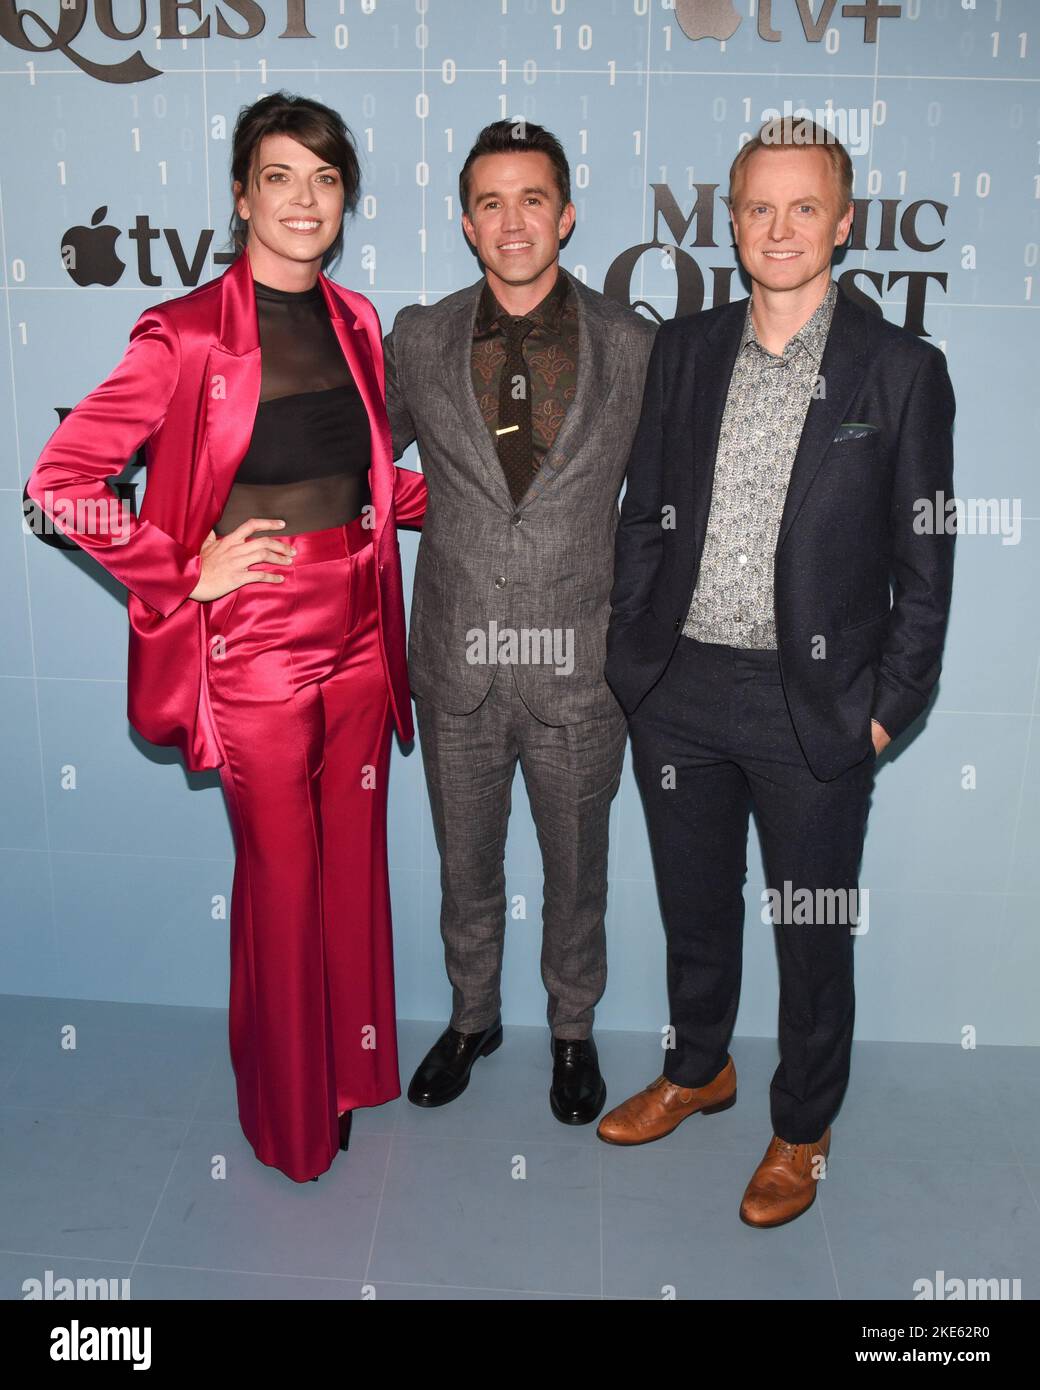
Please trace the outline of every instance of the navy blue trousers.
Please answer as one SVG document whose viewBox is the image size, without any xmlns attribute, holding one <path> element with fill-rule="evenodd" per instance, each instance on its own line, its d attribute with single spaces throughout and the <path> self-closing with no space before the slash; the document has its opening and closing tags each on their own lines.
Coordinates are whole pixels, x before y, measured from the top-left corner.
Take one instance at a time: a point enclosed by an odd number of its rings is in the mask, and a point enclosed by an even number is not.
<svg viewBox="0 0 1040 1390">
<path fill-rule="evenodd" d="M 667 940 L 667 985 L 675 1046 L 668 1050 L 663 1074 L 675 1084 L 693 1088 L 708 1083 L 724 1066 L 736 1018 L 741 984 L 749 814 L 754 813 L 763 853 L 765 886 L 774 896 L 755 901 L 754 922 L 767 908 L 779 960 L 779 1063 L 769 1088 L 773 1132 L 793 1144 L 817 1140 L 838 1111 L 848 1082 L 854 1018 L 853 946 L 865 923 L 857 880 L 875 768 L 874 753 L 828 783 L 814 777 L 800 748 L 786 703 L 776 651 L 707 644 L 681 636 L 666 671 L 629 718 L 634 770 L 646 810 L 657 887 Z"/>
</svg>

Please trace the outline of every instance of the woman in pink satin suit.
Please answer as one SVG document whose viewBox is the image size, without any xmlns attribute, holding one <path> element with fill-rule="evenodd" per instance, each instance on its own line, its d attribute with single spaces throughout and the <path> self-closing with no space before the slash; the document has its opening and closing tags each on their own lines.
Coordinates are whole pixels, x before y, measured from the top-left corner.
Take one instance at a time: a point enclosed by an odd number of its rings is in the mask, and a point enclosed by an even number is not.
<svg viewBox="0 0 1040 1390">
<path fill-rule="evenodd" d="M 232 161 L 234 261 L 221 276 L 140 315 L 121 363 L 59 424 L 40 456 L 25 491 L 47 518 L 128 587 L 128 714 L 148 740 L 179 746 L 190 769 L 218 768 L 235 838 L 229 1036 L 242 1128 L 259 1159 L 301 1183 L 324 1172 L 347 1143 L 352 1112 L 399 1096 L 390 905 L 386 853 L 386 801 L 391 729 L 412 738 L 397 523 L 421 524 L 427 498 L 421 474 L 394 467 L 385 408 L 381 332 L 375 309 L 363 296 L 334 285 L 323 272 L 341 249 L 344 217 L 359 201 L 359 165 L 350 133 L 336 113 L 319 103 L 278 92 L 242 110 L 235 128 Z M 123 507 L 106 483 L 144 443 L 148 485 L 138 517 Z"/>
</svg>

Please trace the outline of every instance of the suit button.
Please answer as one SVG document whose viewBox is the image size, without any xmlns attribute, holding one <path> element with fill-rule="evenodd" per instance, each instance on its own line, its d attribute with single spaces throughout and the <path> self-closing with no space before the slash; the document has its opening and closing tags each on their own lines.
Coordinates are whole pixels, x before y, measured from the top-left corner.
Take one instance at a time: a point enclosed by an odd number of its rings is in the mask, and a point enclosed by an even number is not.
<svg viewBox="0 0 1040 1390">
<path fill-rule="evenodd" d="M 512 525 L 520 525 L 523 519 L 519 513 L 516 513 L 511 517 Z"/>
<path fill-rule="evenodd" d="M 505 587 L 507 581 L 505 576 L 498 576 L 494 581 L 495 588 L 501 589 Z"/>
<path fill-rule="evenodd" d="M 677 618 L 674 623 L 675 630 L 679 630 L 681 625 L 681 619 Z"/>
</svg>

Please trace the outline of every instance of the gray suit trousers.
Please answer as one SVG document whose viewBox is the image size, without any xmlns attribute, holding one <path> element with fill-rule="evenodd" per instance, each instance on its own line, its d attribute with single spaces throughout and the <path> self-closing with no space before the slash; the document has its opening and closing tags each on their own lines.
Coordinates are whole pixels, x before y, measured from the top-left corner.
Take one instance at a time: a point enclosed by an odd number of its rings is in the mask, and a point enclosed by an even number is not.
<svg viewBox="0 0 1040 1390">
<path fill-rule="evenodd" d="M 588 1038 L 606 980 L 605 912 L 606 908 L 609 812 L 620 781 L 628 726 L 621 711 L 555 727 L 534 718 L 521 699 L 511 665 L 500 666 L 483 702 L 469 714 L 448 713 L 415 696 L 417 724 L 441 865 L 441 927 L 447 973 L 453 988 L 452 1026 L 462 1032 L 481 1031 L 498 1015 L 506 914 L 504 854 L 516 762 L 520 762 L 542 855 L 543 883 L 541 974 L 548 994 L 547 1020 L 554 1037 Z"/>
</svg>

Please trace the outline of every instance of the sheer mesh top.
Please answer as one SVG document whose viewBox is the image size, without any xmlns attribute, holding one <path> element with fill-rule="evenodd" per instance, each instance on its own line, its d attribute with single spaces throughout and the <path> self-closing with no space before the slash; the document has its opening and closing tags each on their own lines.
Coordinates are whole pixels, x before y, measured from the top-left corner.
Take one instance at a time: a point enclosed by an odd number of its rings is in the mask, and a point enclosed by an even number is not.
<svg viewBox="0 0 1040 1390">
<path fill-rule="evenodd" d="M 273 534 L 284 536 L 341 525 L 356 518 L 369 501 L 370 427 L 365 407 L 332 326 L 320 284 L 301 292 L 281 291 L 254 280 L 261 354 L 261 391 L 250 444 L 241 462 L 215 533 L 224 535 L 251 517 L 283 518 L 287 525 L 275 531 L 257 530 L 254 535 Z"/>
</svg>

